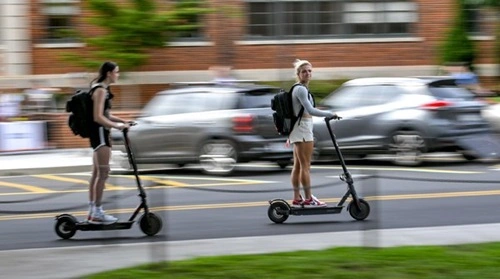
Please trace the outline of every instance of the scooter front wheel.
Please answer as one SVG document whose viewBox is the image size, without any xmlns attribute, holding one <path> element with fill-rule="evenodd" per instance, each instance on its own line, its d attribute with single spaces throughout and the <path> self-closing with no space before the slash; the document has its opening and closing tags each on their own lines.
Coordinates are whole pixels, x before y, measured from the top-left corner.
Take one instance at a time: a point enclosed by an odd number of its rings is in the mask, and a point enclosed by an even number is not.
<svg viewBox="0 0 500 279">
<path fill-rule="evenodd" d="M 76 231 L 76 223 L 78 223 L 78 220 L 74 217 L 71 215 L 65 214 L 60 216 L 56 217 L 55 230 L 56 234 L 63 239 L 69 239 L 75 235 Z"/>
<path fill-rule="evenodd" d="M 162 221 L 160 217 L 154 213 L 150 212 L 146 215 L 144 213 L 140 219 L 139 223 L 141 231 L 148 236 L 153 236 L 155 235 L 161 230 L 162 226 Z"/>
<path fill-rule="evenodd" d="M 363 199 L 359 199 L 359 209 L 354 200 L 352 200 L 349 204 L 348 209 L 349 207 L 349 212 L 352 218 L 359 221 L 366 219 L 369 215 L 370 211 L 370 207 L 368 203 Z"/>
<path fill-rule="evenodd" d="M 279 224 L 284 222 L 288 219 L 289 215 L 290 208 L 289 207 L 285 202 L 280 201 L 276 201 L 276 202 L 271 203 L 268 209 L 268 215 L 269 219 L 275 223 Z"/>
</svg>

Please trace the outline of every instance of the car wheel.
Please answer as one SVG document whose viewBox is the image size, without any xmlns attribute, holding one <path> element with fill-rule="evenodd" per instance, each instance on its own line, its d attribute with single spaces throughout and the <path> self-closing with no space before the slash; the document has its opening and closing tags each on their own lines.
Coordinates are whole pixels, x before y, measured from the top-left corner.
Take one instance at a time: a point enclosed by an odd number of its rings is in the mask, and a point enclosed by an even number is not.
<svg viewBox="0 0 500 279">
<path fill-rule="evenodd" d="M 291 164 L 291 161 L 289 160 L 280 160 L 282 161 L 277 161 L 278 166 L 282 169 L 284 169 Z"/>
<path fill-rule="evenodd" d="M 201 166 L 203 172 L 208 174 L 223 175 L 227 175 L 231 174 L 234 170 L 236 166 L 237 160 L 237 150 L 235 145 L 232 141 L 226 140 L 210 140 L 202 144 L 199 154 L 199 162 Z"/>
<path fill-rule="evenodd" d="M 462 153 L 463 157 L 468 161 L 472 161 L 478 159 L 478 157 L 474 155 L 470 154 L 466 152 Z"/>
<path fill-rule="evenodd" d="M 425 140 L 419 132 L 413 131 L 405 131 L 401 130 L 394 133 L 391 137 L 391 142 L 389 148 L 391 155 L 393 155 L 392 162 L 397 165 L 410 166 L 416 166 L 422 164 L 422 155 L 427 149 Z"/>
</svg>

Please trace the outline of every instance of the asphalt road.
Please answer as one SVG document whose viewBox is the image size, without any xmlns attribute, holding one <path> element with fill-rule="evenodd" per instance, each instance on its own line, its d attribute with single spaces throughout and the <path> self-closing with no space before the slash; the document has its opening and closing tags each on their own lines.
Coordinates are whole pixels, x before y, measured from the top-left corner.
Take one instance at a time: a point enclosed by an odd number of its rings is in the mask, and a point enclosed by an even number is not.
<svg viewBox="0 0 500 279">
<path fill-rule="evenodd" d="M 87 188 L 88 173 L 83 173 L 5 177 L 0 179 L 0 250 L 103 244 L 182 240 L 270 235 L 283 235 L 286 242 L 286 234 L 361 230 L 391 228 L 402 228 L 473 224 L 500 223 L 500 215 L 496 214 L 500 192 L 498 174 L 500 166 L 494 164 L 449 162 L 445 163 L 432 163 L 416 168 L 404 168 L 382 163 L 351 163 L 348 167 L 354 177 L 356 190 L 368 200 L 372 209 L 370 216 L 364 221 L 354 221 L 345 210 L 336 215 L 292 216 L 283 224 L 274 224 L 267 218 L 268 200 L 275 198 L 290 199 L 289 170 L 283 171 L 276 167 L 264 164 L 249 165 L 232 177 L 211 177 L 202 175 L 196 170 L 173 170 L 142 174 L 141 179 L 147 190 L 149 204 L 152 210 L 160 215 L 164 222 L 164 229 L 155 237 L 145 237 L 135 224 L 130 230 L 113 231 L 79 232 L 70 240 L 61 240 L 54 233 L 54 216 L 64 212 L 71 213 L 81 219 L 86 214 Z M 112 175 L 107 186 L 105 210 L 126 220 L 139 202 L 133 175 Z M 314 194 L 331 205 L 336 204 L 347 188 L 338 178 L 341 171 L 338 165 L 319 164 L 312 167 Z"/>
</svg>

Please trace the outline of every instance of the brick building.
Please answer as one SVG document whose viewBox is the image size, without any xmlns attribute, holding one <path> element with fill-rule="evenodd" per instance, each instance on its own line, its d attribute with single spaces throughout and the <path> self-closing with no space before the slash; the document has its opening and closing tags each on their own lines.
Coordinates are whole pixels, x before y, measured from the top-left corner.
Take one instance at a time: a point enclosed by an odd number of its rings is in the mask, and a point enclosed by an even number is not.
<svg viewBox="0 0 500 279">
<path fill-rule="evenodd" d="M 204 25 L 199 30 L 188 33 L 161 49 L 152 50 L 149 63 L 128 76 L 136 78 L 121 84 L 136 83 L 142 84 L 144 93 L 135 101 L 143 103 L 159 88 L 170 82 L 177 81 L 210 80 L 213 76 L 208 69 L 214 65 L 225 65 L 233 67 L 235 76 L 246 79 L 267 80 L 291 80 L 291 63 L 297 57 L 314 62 L 316 79 L 346 78 L 373 75 L 435 74 L 439 63 L 439 47 L 452 21 L 455 0 L 332 0 L 287 1 L 251 0 L 207 0 L 208 4 L 215 12 L 197 19 Z M 75 74 L 88 71 L 61 60 L 60 53 L 66 51 L 79 51 L 85 48 L 83 44 L 61 34 L 57 30 L 74 28 L 85 31 L 89 35 L 97 34 L 97 28 L 87 23 L 84 18 L 91 14 L 82 0 L 4 0 L 0 2 L 1 23 L 0 49 L 1 54 L 2 87 L 21 87 L 16 81 L 36 78 L 49 79 L 52 86 L 65 87 L 75 82 Z M 486 79 L 495 74 L 493 62 L 493 15 L 468 7 L 470 36 L 477 44 L 479 56 L 476 62 L 480 76 Z M 170 0 L 158 0 L 159 7 L 166 10 Z"/>
<path fill-rule="evenodd" d="M 260 80 L 292 80 L 292 63 L 295 58 L 309 59 L 315 67 L 314 79 L 328 79 L 383 75 L 430 75 L 439 73 L 439 48 L 454 17 L 455 0 L 303 0 L 207 0 L 207 4 L 215 12 L 195 18 L 202 26 L 197 30 L 182 34 L 163 48 L 151 50 L 152 57 L 147 64 L 136 71 L 127 74 L 114 89 L 116 96 L 115 106 L 122 110 L 139 108 L 156 92 L 167 87 L 168 83 L 182 81 L 210 81 L 214 76 L 210 68 L 215 65 L 230 66 L 233 70 L 232 74 L 241 79 Z M 86 86 L 94 74 L 63 61 L 59 55 L 65 51 L 82 52 L 87 46 L 58 31 L 74 28 L 80 30 L 91 36 L 99 33 L 99 29 L 84 19 L 92 14 L 83 0 L 1 0 L 0 5 L 0 92 L 19 90 L 29 87 L 34 80 L 49 87 L 56 87 L 70 93 L 72 87 Z M 483 82 L 492 85 L 495 69 L 493 47 L 494 43 L 493 28 L 494 17 L 492 13 L 467 6 L 469 32 L 477 47 L 479 55 L 475 64 Z M 43 117 L 51 119 L 57 135 L 69 132 L 65 124 L 65 116 L 56 115 Z M 71 138 L 55 136 L 57 147 L 68 147 L 83 144 Z M 166 9 L 175 0 L 158 0 L 159 8 Z"/>
</svg>

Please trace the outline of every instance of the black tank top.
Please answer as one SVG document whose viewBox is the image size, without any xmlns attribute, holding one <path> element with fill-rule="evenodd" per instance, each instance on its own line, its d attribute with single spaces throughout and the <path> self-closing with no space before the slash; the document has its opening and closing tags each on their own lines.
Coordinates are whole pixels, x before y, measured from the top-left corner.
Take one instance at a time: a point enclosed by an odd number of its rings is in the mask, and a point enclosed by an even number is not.
<svg viewBox="0 0 500 279">
<path fill-rule="evenodd" d="M 106 89 L 106 94 L 104 106 L 103 113 L 104 116 L 109 119 L 110 112 L 109 111 L 112 107 L 111 100 L 112 100 L 114 96 L 111 91 L 109 87 L 109 86 L 106 88 L 101 85 L 97 85 L 97 84 L 92 86 L 92 94 L 96 89 L 100 87 Z M 94 121 L 92 122 L 93 126 L 97 128 L 97 127 L 101 127 L 102 125 Z M 92 107 L 92 117 L 93 115 L 93 105 Z"/>
</svg>

